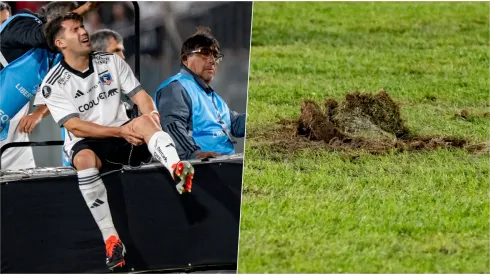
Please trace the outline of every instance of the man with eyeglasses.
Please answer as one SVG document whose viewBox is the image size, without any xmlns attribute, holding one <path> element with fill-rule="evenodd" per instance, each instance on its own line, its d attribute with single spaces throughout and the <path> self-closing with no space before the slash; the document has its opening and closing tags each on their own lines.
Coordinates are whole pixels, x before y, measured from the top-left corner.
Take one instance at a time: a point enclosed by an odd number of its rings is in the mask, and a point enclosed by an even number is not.
<svg viewBox="0 0 490 275">
<path fill-rule="evenodd" d="M 169 78 L 159 86 L 155 95 L 155 102 L 161 115 L 160 121 L 163 129 L 168 132 L 175 142 L 180 159 L 187 159 L 206 158 L 235 153 L 233 137 L 245 137 L 245 114 L 239 114 L 229 109 L 226 103 L 213 89 L 210 85 L 218 69 L 218 65 L 224 56 L 220 53 L 219 43 L 212 34 L 209 28 L 198 27 L 197 32 L 183 43 L 181 50 L 181 64 L 182 68 L 179 73 Z"/>
</svg>

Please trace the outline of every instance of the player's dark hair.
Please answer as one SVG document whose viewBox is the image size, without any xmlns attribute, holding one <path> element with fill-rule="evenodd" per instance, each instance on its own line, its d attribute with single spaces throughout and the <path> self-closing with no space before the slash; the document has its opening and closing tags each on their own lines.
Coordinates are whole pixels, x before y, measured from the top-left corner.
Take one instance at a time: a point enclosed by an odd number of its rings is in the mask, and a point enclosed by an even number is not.
<svg viewBox="0 0 490 275">
<path fill-rule="evenodd" d="M 40 19 L 44 22 L 51 20 L 56 17 L 73 11 L 74 10 L 78 8 L 78 6 L 77 2 L 71 1 L 53 1 L 43 6 L 38 10 L 37 14 Z"/>
<path fill-rule="evenodd" d="M 192 51 L 197 49 L 201 47 L 208 47 L 216 50 L 219 52 L 220 48 L 219 43 L 212 33 L 210 27 L 199 26 L 194 34 L 190 37 L 185 40 L 181 48 L 181 65 L 186 59 L 188 54 Z"/>
<path fill-rule="evenodd" d="M 90 40 L 92 47 L 95 51 L 101 52 L 105 52 L 107 48 L 110 37 L 111 38 L 115 39 L 118 43 L 122 43 L 123 39 L 119 33 L 115 31 L 108 29 L 102 29 L 95 32 L 90 36 Z"/>
<path fill-rule="evenodd" d="M 0 2 L 0 11 L 7 10 L 10 14 L 11 16 L 12 14 L 11 8 L 9 4 L 4 2 Z"/>
<path fill-rule="evenodd" d="M 62 24 L 64 21 L 71 20 L 77 21 L 83 23 L 83 17 L 76 13 L 69 13 L 61 15 L 60 15 L 56 17 L 46 24 L 45 25 L 44 30 L 46 39 L 48 44 L 51 49 L 56 51 L 60 51 L 55 44 L 55 41 L 58 36 L 64 31 Z"/>
</svg>

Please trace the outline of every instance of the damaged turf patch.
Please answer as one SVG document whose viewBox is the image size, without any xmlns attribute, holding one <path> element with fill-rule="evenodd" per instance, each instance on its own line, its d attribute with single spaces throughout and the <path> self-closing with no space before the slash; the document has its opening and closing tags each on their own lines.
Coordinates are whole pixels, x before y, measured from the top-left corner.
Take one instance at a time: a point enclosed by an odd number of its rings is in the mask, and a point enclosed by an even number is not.
<svg viewBox="0 0 490 275">
<path fill-rule="evenodd" d="M 417 150 L 433 150 L 439 148 L 462 148 L 475 153 L 487 153 L 489 148 L 488 143 L 478 144 L 470 144 L 469 140 L 462 138 L 443 136 L 436 136 L 428 137 L 418 136 L 410 132 L 405 122 L 401 117 L 399 106 L 385 91 L 381 90 L 375 94 L 369 93 L 350 93 L 345 96 L 345 100 L 340 103 L 333 99 L 326 99 L 322 106 L 311 100 L 305 100 L 301 105 L 301 113 L 298 120 L 280 120 L 281 127 L 268 131 L 263 138 L 273 141 L 268 144 L 273 151 L 288 152 L 293 152 L 299 149 L 346 150 L 363 150 L 373 154 L 380 154 L 394 151 L 399 152 Z"/>
<path fill-rule="evenodd" d="M 490 112 L 486 112 L 482 114 L 472 113 L 468 110 L 464 109 L 460 112 L 455 114 L 454 117 L 456 119 L 461 119 L 470 122 L 472 122 L 478 119 L 483 118 L 490 118 Z"/>
</svg>

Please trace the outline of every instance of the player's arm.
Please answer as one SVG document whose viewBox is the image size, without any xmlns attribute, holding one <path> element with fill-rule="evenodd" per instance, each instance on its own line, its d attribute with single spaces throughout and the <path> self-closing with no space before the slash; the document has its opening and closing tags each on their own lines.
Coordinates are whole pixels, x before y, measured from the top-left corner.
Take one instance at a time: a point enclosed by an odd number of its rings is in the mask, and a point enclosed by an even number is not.
<svg viewBox="0 0 490 275">
<path fill-rule="evenodd" d="M 33 106 L 37 108 L 34 112 L 23 117 L 19 122 L 18 130 L 22 133 L 27 133 L 31 134 L 36 126 L 37 126 L 44 117 L 48 116 L 50 112 L 46 104 L 41 92 L 37 92 L 35 96 Z"/>
<path fill-rule="evenodd" d="M 131 99 L 139 108 L 142 114 L 150 114 L 160 128 L 160 117 L 157 110 L 155 105 L 152 99 L 144 89 L 141 90 L 131 97 Z"/>
<path fill-rule="evenodd" d="M 76 136 L 85 138 L 89 137 L 96 138 L 101 138 L 120 137 L 120 127 L 112 127 L 102 126 L 92 122 L 84 121 L 77 117 L 74 117 L 69 119 L 61 125 Z"/>
<path fill-rule="evenodd" d="M 59 87 L 55 85 L 53 86 L 43 83 L 41 87 L 41 92 L 44 96 L 45 102 L 48 107 L 53 118 L 58 125 L 64 127 L 73 134 L 78 137 L 108 138 L 109 137 L 122 137 L 134 144 L 141 144 L 144 138 L 140 136 L 132 131 L 132 125 L 131 123 L 118 127 L 111 127 L 103 126 L 90 122 L 81 120 L 79 117 L 79 113 L 74 104 Z"/>
<path fill-rule="evenodd" d="M 231 131 L 231 134 L 236 137 L 244 137 L 245 133 L 245 129 L 246 115 L 245 113 L 241 114 L 238 113 L 230 110 Z"/>
<path fill-rule="evenodd" d="M 33 133 L 35 127 L 39 124 L 42 119 L 48 115 L 49 115 L 49 110 L 47 106 L 45 105 L 39 105 L 34 112 L 25 116 L 20 120 L 18 128 L 21 133 L 26 132 L 24 133 L 32 134 L 32 131 Z"/>
<path fill-rule="evenodd" d="M 160 118 L 158 112 L 154 103 L 152 99 L 144 89 L 142 89 L 141 85 L 134 75 L 131 69 L 128 64 L 117 55 L 113 55 L 115 63 L 118 73 L 118 77 L 122 91 L 133 102 L 137 105 L 140 111 L 144 114 L 150 114 L 160 128 Z"/>
<path fill-rule="evenodd" d="M 79 137 L 92 137 L 96 138 L 113 137 L 119 136 L 119 127 L 106 127 L 85 121 L 80 120 L 79 113 L 74 104 L 68 97 L 66 92 L 61 89 L 58 85 L 47 85 L 43 82 L 40 94 L 43 94 L 44 100 L 37 99 L 35 103 L 40 104 L 45 103 L 49 109 L 54 120 L 60 127 L 64 127 L 73 134 Z"/>
<path fill-rule="evenodd" d="M 76 136 L 81 137 L 101 138 L 120 137 L 125 138 L 129 142 L 133 144 L 141 144 L 144 137 L 136 133 L 131 129 L 132 124 L 128 124 L 118 127 L 114 127 L 102 126 L 98 124 L 86 121 L 84 121 L 77 117 L 72 117 L 67 120 L 62 124 L 65 128 Z"/>
<path fill-rule="evenodd" d="M 41 119 L 44 118 L 50 114 L 48 107 L 45 105 L 43 105 L 36 108 L 36 109 L 31 115 L 39 116 Z"/>
<path fill-rule="evenodd" d="M 72 11 L 82 16 L 83 16 L 87 13 L 96 9 L 102 5 L 103 3 L 104 2 L 99 2 L 89 1 L 87 2 L 78 8 Z"/>
<path fill-rule="evenodd" d="M 31 48 L 41 48 L 50 49 L 47 43 L 43 30 L 44 24 L 41 24 L 36 20 L 32 18 L 24 18 L 16 20 L 14 24 L 9 24 L 8 27 L 12 29 L 11 33 L 11 37 L 7 38 L 2 37 L 2 39 L 7 39 L 10 44 L 20 47 Z M 86 13 L 96 9 L 103 3 L 101 2 L 93 2 L 89 1 L 72 12 L 78 13 L 83 16 Z"/>
<path fill-rule="evenodd" d="M 2 33 L 2 35 L 8 35 L 8 37 L 2 37 L 5 41 L 9 41 L 9 45 L 10 44 L 17 47 L 32 48 L 41 48 L 50 49 L 46 41 L 43 31 L 43 24 L 41 24 L 33 18 L 20 18 L 13 22 L 5 27 L 10 29 L 10 31 Z"/>
</svg>

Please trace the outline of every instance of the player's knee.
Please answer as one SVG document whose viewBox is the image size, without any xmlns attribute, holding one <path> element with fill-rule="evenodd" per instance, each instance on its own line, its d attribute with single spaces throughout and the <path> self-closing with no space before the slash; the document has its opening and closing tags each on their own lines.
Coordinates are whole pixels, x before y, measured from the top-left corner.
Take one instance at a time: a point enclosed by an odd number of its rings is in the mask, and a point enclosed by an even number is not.
<svg viewBox="0 0 490 275">
<path fill-rule="evenodd" d="M 77 170 L 82 170 L 92 168 L 96 168 L 97 166 L 97 157 L 93 151 L 88 149 L 84 149 L 86 150 L 82 150 L 76 154 L 73 160 L 73 163 Z"/>
<path fill-rule="evenodd" d="M 149 130 L 152 130 L 157 127 L 156 123 L 150 116 L 145 114 L 137 118 L 135 122 L 134 121 L 133 129 L 134 131 L 139 133 L 143 133 Z"/>
</svg>

